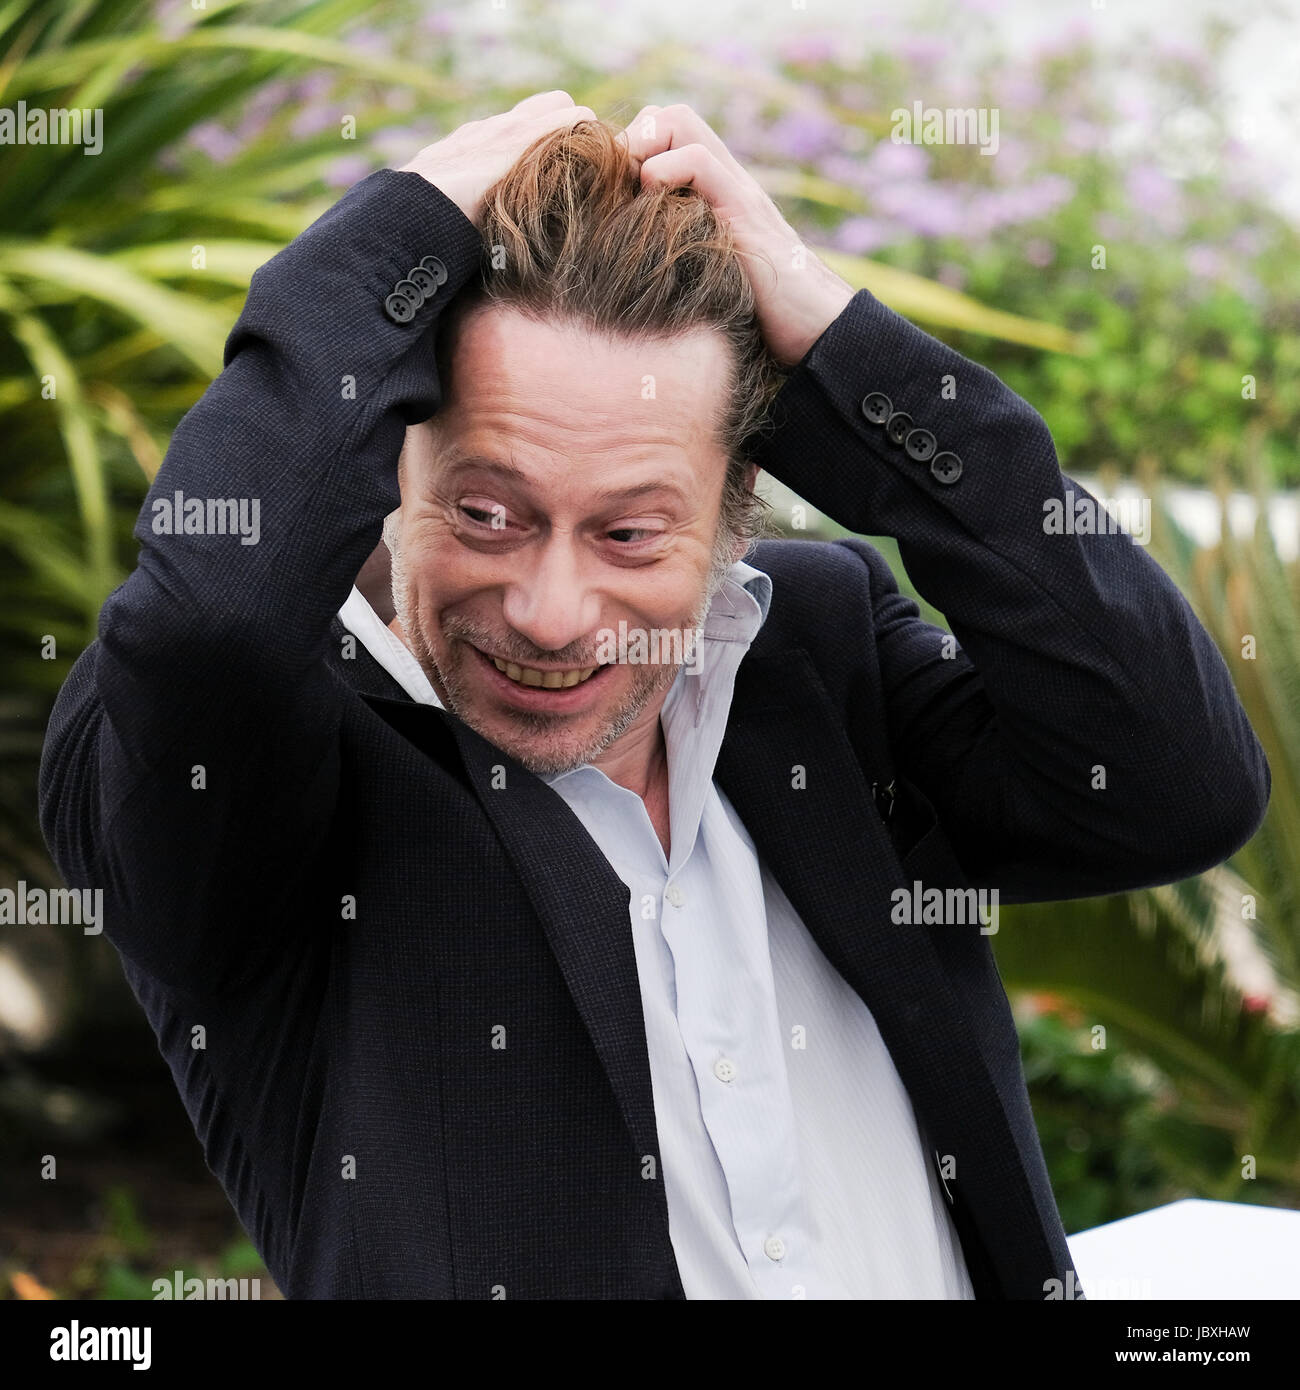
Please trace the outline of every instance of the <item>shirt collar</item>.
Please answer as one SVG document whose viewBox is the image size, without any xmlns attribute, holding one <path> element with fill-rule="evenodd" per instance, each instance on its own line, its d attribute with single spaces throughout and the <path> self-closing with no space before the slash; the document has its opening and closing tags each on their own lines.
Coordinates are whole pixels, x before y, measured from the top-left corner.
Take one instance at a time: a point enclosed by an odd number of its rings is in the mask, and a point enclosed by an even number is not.
<svg viewBox="0 0 1300 1390">
<path fill-rule="evenodd" d="M 768 574 L 742 561 L 733 562 L 710 603 L 703 626 L 703 639 L 693 661 L 682 666 L 664 700 L 660 718 L 668 745 L 670 772 L 676 767 L 684 777 L 683 759 L 672 756 L 686 743 L 688 729 L 703 734 L 705 725 L 717 722 L 706 741 L 716 746 L 725 725 L 736 670 L 766 618 L 770 607 L 772 584 Z M 588 762 L 567 771 L 541 776 L 550 785 L 584 771 L 601 772 Z M 717 750 L 713 745 L 707 752 L 701 743 L 698 751 L 706 758 L 710 775 Z"/>
<path fill-rule="evenodd" d="M 441 702 L 420 665 L 409 649 L 380 618 L 369 602 L 354 585 L 348 598 L 337 615 L 345 628 L 357 638 L 382 668 L 397 681 L 411 698 L 417 702 L 443 708 Z"/>
</svg>

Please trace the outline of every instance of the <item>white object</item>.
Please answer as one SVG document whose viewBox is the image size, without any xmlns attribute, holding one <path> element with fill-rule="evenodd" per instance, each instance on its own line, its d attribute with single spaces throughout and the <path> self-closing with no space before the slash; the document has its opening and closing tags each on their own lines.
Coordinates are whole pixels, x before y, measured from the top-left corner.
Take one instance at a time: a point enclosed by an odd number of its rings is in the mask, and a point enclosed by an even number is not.
<svg viewBox="0 0 1300 1390">
<path fill-rule="evenodd" d="M 1300 1299 L 1300 1272 L 1295 1255 L 1300 1248 L 1300 1211 L 1201 1199 L 1185 1199 L 1082 1232 L 1067 1239 L 1087 1299 Z"/>
</svg>

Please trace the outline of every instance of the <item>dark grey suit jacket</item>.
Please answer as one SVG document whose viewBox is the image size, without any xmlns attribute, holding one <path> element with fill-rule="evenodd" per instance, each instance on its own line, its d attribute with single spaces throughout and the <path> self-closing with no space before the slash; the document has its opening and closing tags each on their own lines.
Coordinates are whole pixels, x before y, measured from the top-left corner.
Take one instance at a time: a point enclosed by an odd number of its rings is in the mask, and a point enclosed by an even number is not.
<svg viewBox="0 0 1300 1390">
<path fill-rule="evenodd" d="M 405 428 L 439 406 L 432 335 L 440 309 L 478 268 L 479 235 L 449 200 L 415 174 L 384 170 L 363 181 L 257 274 L 226 349 L 226 369 L 179 425 L 138 524 L 139 566 L 104 605 L 98 639 L 78 659 L 53 712 L 41 774 L 41 820 L 52 855 L 70 885 L 104 888 L 105 929 L 150 1020 L 211 1166 L 284 1293 L 296 1297 L 682 1298 L 662 1182 L 645 1176 L 658 1145 L 626 889 L 559 796 L 451 715 L 408 700 L 335 618 L 398 496 L 395 467 Z M 741 665 L 716 777 L 825 955 L 869 1006 L 937 1153 L 956 1161 L 947 1186 L 978 1296 L 1039 1300 L 1072 1269 L 1026 1095 L 1016 1032 L 986 937 L 976 926 L 894 924 L 892 890 L 922 884 L 997 887 L 1002 903 L 1112 893 L 1189 876 L 1221 861 L 1253 834 L 1268 801 L 1270 773 L 1217 650 L 1167 576 L 1126 536 L 1046 533 L 1042 503 L 1069 490 L 1042 419 L 991 374 L 918 330 L 861 291 L 790 376 L 757 462 L 856 533 L 896 535 L 913 582 L 949 619 L 959 645 L 922 620 L 869 543 L 763 542 L 751 558 L 773 578 L 772 612 Z M 154 500 L 184 497 L 261 499 L 261 540 L 153 532 Z M 444 261 L 448 281 L 400 323 L 385 308 L 395 284 L 427 254 Z"/>
</svg>

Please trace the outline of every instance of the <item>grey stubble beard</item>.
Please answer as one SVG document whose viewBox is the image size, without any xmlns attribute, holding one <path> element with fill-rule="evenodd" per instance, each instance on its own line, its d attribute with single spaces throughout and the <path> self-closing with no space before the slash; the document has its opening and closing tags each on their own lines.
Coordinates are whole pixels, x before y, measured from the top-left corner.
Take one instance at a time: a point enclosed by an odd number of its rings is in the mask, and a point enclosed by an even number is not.
<svg viewBox="0 0 1300 1390">
<path fill-rule="evenodd" d="M 390 553 L 392 600 L 407 645 L 446 707 L 472 729 L 500 748 L 499 735 L 488 731 L 476 717 L 466 684 L 455 670 L 443 670 L 420 629 L 413 585 L 407 575 L 399 539 L 398 511 L 384 520 L 383 537 Z M 559 774 L 595 760 L 628 731 L 655 697 L 671 688 L 683 666 L 658 664 L 642 667 L 619 708 L 594 737 L 578 748 L 549 753 L 530 746 L 502 747 L 506 752 L 534 774 Z M 701 633 L 710 606 L 731 565 L 731 544 L 717 540 L 714 547 L 704 593 L 687 627 Z M 492 647 L 496 635 L 475 623 L 455 618 L 444 630 L 444 636 L 481 647 Z M 518 710 L 513 717 L 519 729 L 537 735 L 552 734 L 563 727 L 563 717 Z M 696 660 L 706 657 L 702 647 Z"/>
</svg>

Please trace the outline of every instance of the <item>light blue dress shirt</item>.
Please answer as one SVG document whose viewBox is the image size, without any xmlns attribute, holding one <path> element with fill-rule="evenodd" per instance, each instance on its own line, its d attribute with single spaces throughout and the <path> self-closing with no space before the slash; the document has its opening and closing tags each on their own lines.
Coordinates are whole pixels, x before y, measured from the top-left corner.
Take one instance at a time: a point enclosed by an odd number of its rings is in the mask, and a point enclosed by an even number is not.
<svg viewBox="0 0 1300 1390">
<path fill-rule="evenodd" d="M 642 799 L 590 764 L 543 779 L 567 802 L 630 891 L 630 910 L 672 1244 L 687 1299 L 971 1299 L 973 1289 L 929 1147 L 899 1075 L 866 1005 L 829 963 L 763 862 L 739 817 L 712 778 L 739 667 L 772 602 L 770 577 L 740 561 L 731 567 L 707 614 L 699 657 L 680 671 L 661 708 L 669 777 L 670 857 L 666 859 Z M 339 614 L 344 623 L 415 700 L 441 705 L 415 658 L 355 589 Z"/>
</svg>

